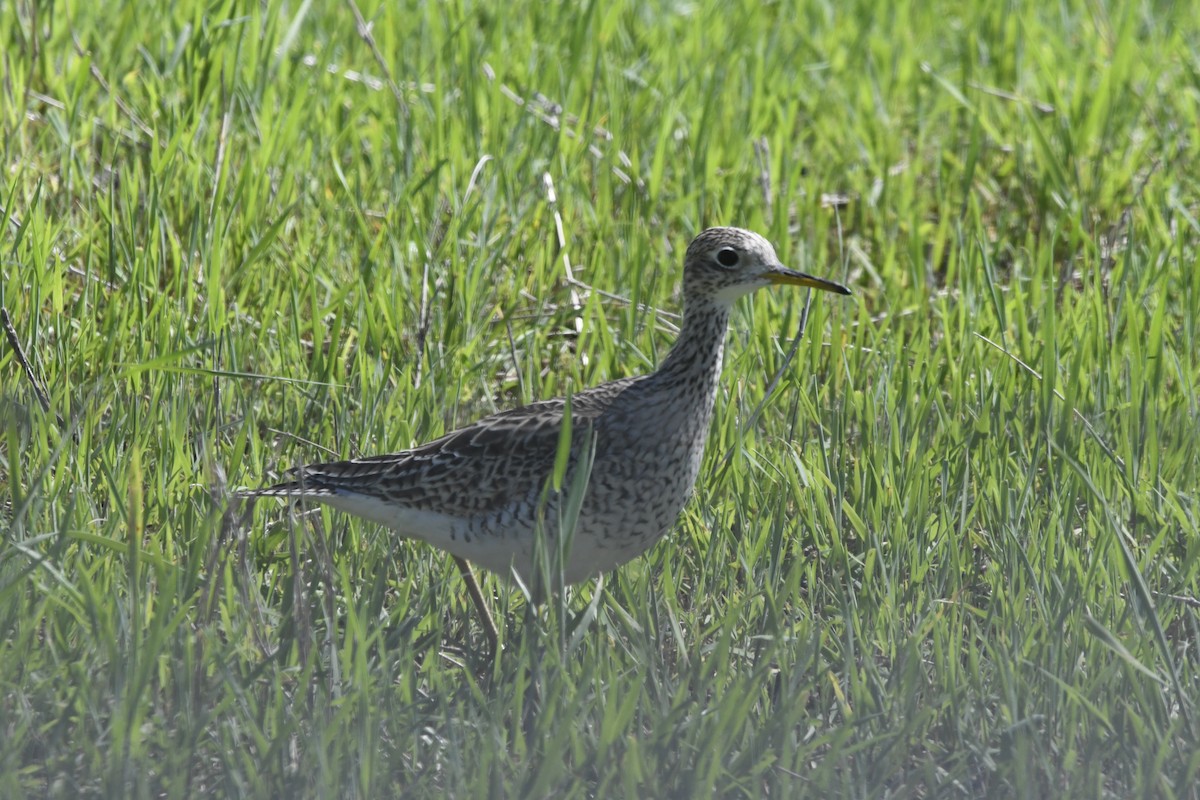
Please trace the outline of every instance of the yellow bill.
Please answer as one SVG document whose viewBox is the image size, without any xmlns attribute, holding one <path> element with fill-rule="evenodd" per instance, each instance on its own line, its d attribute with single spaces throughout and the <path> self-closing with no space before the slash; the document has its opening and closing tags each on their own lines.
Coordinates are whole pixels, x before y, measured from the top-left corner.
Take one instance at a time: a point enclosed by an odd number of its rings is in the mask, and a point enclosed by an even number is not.
<svg viewBox="0 0 1200 800">
<path fill-rule="evenodd" d="M 760 277 L 770 281 L 775 284 L 800 286 L 845 295 L 851 295 L 851 290 L 842 284 L 779 266 L 765 272 Z"/>
</svg>

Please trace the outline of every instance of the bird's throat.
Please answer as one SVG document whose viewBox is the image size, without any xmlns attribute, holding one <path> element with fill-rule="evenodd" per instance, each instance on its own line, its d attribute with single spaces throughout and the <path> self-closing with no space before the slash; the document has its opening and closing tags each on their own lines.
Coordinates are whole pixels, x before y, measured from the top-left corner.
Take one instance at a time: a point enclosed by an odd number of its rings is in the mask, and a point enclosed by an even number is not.
<svg viewBox="0 0 1200 800">
<path fill-rule="evenodd" d="M 673 387 L 681 394 L 702 397 L 704 410 L 710 414 L 722 365 L 723 352 L 729 317 L 729 308 L 721 304 L 714 303 L 696 307 L 685 307 L 684 320 L 678 340 L 655 374 L 655 380 Z"/>
</svg>

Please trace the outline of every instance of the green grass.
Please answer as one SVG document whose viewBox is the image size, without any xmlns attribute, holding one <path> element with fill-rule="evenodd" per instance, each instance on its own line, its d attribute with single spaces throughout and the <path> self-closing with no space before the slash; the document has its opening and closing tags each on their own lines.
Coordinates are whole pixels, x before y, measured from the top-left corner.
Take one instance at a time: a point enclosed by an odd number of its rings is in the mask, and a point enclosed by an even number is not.
<svg viewBox="0 0 1200 800">
<path fill-rule="evenodd" d="M 360 3 L 384 66 L 357 31 L 351 6 L 337 2 L 0 3 L 1 301 L 50 404 L 45 413 L 9 341 L 0 351 L 0 797 L 774 796 L 849 797 L 1198 797 L 1200 778 L 1200 29 L 1189 3 L 1017 3 L 567 3 Z M 231 505 L 227 487 L 260 485 L 296 462 L 405 448 L 490 411 L 653 368 L 670 344 L 683 246 L 710 224 L 738 224 L 767 234 L 788 264 L 850 283 L 854 298 L 816 297 L 795 359 L 782 370 L 805 304 L 802 292 L 761 293 L 736 312 L 705 472 L 674 534 L 642 559 L 539 610 L 488 577 L 505 651 L 492 661 L 456 570 L 441 553 L 326 509 L 297 519 L 278 504 Z"/>
</svg>

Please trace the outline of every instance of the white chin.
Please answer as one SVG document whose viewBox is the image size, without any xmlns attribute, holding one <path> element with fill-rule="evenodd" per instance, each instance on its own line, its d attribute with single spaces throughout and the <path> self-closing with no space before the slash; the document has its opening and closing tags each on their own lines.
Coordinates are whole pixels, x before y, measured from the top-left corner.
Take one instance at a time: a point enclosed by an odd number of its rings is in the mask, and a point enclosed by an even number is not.
<svg viewBox="0 0 1200 800">
<path fill-rule="evenodd" d="M 715 294 L 714 298 L 718 303 L 729 306 L 733 304 L 740 298 L 768 285 L 770 283 L 764 280 L 751 283 L 740 284 L 726 287 L 722 289 Z"/>
</svg>

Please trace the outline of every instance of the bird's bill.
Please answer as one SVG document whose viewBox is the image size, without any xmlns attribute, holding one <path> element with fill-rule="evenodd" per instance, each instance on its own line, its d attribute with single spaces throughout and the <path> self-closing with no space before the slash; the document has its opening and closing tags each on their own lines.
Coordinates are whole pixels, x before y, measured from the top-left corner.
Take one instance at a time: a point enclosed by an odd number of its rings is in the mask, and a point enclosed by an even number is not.
<svg viewBox="0 0 1200 800">
<path fill-rule="evenodd" d="M 761 277 L 775 284 L 800 286 L 845 295 L 851 295 L 850 289 L 839 283 L 782 267 L 778 267 L 764 273 Z"/>
</svg>

